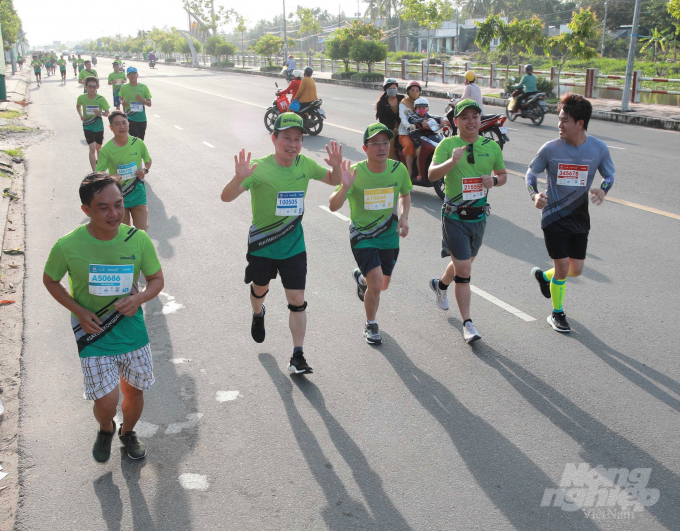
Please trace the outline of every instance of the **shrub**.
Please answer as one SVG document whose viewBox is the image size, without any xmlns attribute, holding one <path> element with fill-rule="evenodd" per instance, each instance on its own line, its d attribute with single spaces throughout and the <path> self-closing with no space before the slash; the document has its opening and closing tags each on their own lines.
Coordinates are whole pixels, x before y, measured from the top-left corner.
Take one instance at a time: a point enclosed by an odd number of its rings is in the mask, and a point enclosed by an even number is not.
<svg viewBox="0 0 680 531">
<path fill-rule="evenodd" d="M 353 75 L 355 75 L 359 72 L 353 71 L 346 72 L 342 71 L 343 72 L 336 72 L 331 75 L 331 79 L 344 80 L 351 79 Z"/>
<path fill-rule="evenodd" d="M 234 62 L 224 61 L 221 61 L 217 62 L 211 63 L 211 68 L 219 67 L 222 68 L 231 68 L 235 66 Z"/>
<path fill-rule="evenodd" d="M 260 71 L 263 72 L 280 72 L 282 69 L 282 67 L 276 66 L 262 66 L 264 67 L 260 67 Z M 232 65 L 233 67 L 233 62 Z"/>
<path fill-rule="evenodd" d="M 418 52 L 388 52 L 388 58 L 390 62 L 397 62 L 403 59 L 426 59 L 428 55 Z"/>
<path fill-rule="evenodd" d="M 172 63 L 176 62 L 176 59 L 174 58 L 167 58 L 163 61 L 167 63 Z"/>
<path fill-rule="evenodd" d="M 351 76 L 351 81 L 364 82 L 380 82 L 384 81 L 384 75 L 380 73 L 370 72 L 371 73 L 367 72 L 363 73 L 357 73 Z"/>
</svg>

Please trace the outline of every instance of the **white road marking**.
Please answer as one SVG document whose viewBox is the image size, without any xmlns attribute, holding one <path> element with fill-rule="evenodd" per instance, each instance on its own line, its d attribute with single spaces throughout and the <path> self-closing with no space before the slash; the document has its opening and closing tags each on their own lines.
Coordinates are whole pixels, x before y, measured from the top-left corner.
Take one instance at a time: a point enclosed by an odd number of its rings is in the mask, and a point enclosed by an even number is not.
<svg viewBox="0 0 680 531">
<path fill-rule="evenodd" d="M 207 476 L 203 475 L 188 473 L 184 473 L 179 476 L 178 480 L 180 484 L 184 489 L 191 490 L 201 490 L 203 491 L 209 489 L 209 483 L 207 479 Z"/>
<path fill-rule="evenodd" d="M 471 291 L 476 294 L 514 315 L 527 322 L 535 321 L 536 319 L 532 317 L 518 309 L 510 305 L 499 299 L 479 288 L 471 284 L 470 287 Z"/>
<path fill-rule="evenodd" d="M 185 307 L 176 301 L 174 296 L 172 296 L 164 292 L 161 292 L 160 295 L 167 299 L 167 301 L 160 312 L 155 312 L 154 315 L 168 315 L 176 312 L 180 309 Z"/>
<path fill-rule="evenodd" d="M 331 99 L 333 99 L 339 101 L 345 101 L 344 99 L 332 97 Z"/>
<path fill-rule="evenodd" d="M 160 116 L 156 114 L 153 114 L 154 117 L 160 118 Z"/>
<path fill-rule="evenodd" d="M 193 360 L 186 358 L 173 358 L 169 360 L 172 363 L 176 365 L 181 365 L 181 364 L 190 362 Z"/>
<path fill-rule="evenodd" d="M 174 127 L 179 130 L 181 130 L 183 129 L 179 126 L 175 125 Z"/>
<path fill-rule="evenodd" d="M 332 212 L 328 207 L 324 205 L 321 205 L 318 207 L 345 221 L 350 221 L 350 218 L 347 217 L 343 215 L 338 212 Z"/>
<path fill-rule="evenodd" d="M 625 150 L 625 148 L 613 146 L 608 146 L 610 145 L 606 146 L 609 147 L 611 149 Z"/>
<path fill-rule="evenodd" d="M 150 438 L 156 435 L 160 427 L 160 426 L 155 424 L 139 420 L 135 426 L 135 430 L 139 437 L 144 438 Z M 114 417 L 117 426 L 122 426 L 122 417 L 120 413 Z"/>
<path fill-rule="evenodd" d="M 195 427 L 199 422 L 203 415 L 202 413 L 191 413 L 186 416 L 187 420 L 186 422 L 171 423 L 165 430 L 165 434 L 176 434 L 180 433 L 184 429 L 189 429 Z"/>
<path fill-rule="evenodd" d="M 518 131 L 518 129 L 507 127 L 508 130 L 517 131 Z"/>
<path fill-rule="evenodd" d="M 209 143 L 204 141 L 205 142 L 201 142 L 205 145 L 211 148 L 212 148 L 216 147 L 214 146 Z"/>
<path fill-rule="evenodd" d="M 223 402 L 236 400 L 240 395 L 239 391 L 216 391 L 216 400 L 219 402 Z"/>
</svg>

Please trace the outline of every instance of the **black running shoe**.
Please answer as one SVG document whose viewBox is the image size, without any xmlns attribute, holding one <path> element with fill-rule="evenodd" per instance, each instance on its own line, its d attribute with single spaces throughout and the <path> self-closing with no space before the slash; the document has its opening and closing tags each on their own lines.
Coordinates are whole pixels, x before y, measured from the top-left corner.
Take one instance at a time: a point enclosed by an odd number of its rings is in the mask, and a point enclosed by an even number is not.
<svg viewBox="0 0 680 531">
<path fill-rule="evenodd" d="M 114 435 L 116 431 L 116 425 L 114 420 L 113 423 L 113 431 L 109 433 L 101 431 L 101 426 L 97 432 L 97 437 L 92 449 L 92 453 L 95 460 L 102 463 L 108 461 L 110 457 L 112 441 Z"/>
<path fill-rule="evenodd" d="M 288 369 L 290 373 L 297 374 L 309 374 L 313 373 L 312 368 L 308 365 L 302 352 L 300 352 L 295 354 L 291 357 L 290 362 Z"/>
<path fill-rule="evenodd" d="M 361 275 L 361 272 L 359 268 L 355 268 L 353 272 L 353 277 L 357 285 L 357 295 L 363 303 L 365 294 L 368 285 L 360 283 L 359 279 Z"/>
<path fill-rule="evenodd" d="M 266 334 L 264 321 L 265 311 L 265 307 L 263 304 L 262 309 L 262 316 L 256 316 L 254 313 L 252 319 L 251 331 L 251 335 L 255 342 L 260 343 L 264 342 Z"/>
<path fill-rule="evenodd" d="M 567 333 L 571 331 L 570 325 L 567 323 L 565 312 L 557 312 L 553 311 L 547 319 L 548 323 L 552 326 L 554 330 L 563 333 Z"/>
<path fill-rule="evenodd" d="M 540 289 L 543 296 L 547 298 L 551 298 L 550 287 L 550 282 L 545 280 L 543 275 L 543 271 L 538 267 L 534 267 L 531 272 L 532 276 L 536 279 L 539 284 Z"/>
</svg>

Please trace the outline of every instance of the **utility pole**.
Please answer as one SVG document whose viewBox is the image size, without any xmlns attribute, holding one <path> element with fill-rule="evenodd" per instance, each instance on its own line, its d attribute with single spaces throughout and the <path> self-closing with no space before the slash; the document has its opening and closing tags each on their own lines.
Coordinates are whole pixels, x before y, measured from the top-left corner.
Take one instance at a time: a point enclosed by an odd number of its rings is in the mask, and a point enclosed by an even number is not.
<svg viewBox="0 0 680 531">
<path fill-rule="evenodd" d="M 283 0 L 283 23 L 284 45 L 284 63 L 288 58 L 288 49 L 287 36 L 286 19 L 285 4 L 285 0 Z"/>
<path fill-rule="evenodd" d="M 601 57 L 604 58 L 605 56 L 605 40 L 607 23 L 608 9 L 608 0 L 605 0 L 605 11 L 603 27 L 603 31 L 601 49 Z"/>
<path fill-rule="evenodd" d="M 630 93 L 632 81 L 634 65 L 635 49 L 638 35 L 637 35 L 641 4 L 641 0 L 636 0 L 633 22 L 631 32 L 625 82 L 623 92 L 621 110 L 623 112 L 630 112 L 629 105 Z"/>
</svg>

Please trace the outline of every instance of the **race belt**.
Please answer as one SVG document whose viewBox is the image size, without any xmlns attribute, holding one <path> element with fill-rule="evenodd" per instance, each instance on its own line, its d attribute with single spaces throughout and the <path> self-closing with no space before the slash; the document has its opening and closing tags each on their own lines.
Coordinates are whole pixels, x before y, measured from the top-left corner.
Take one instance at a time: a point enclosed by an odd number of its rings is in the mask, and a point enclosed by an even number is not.
<svg viewBox="0 0 680 531">
<path fill-rule="evenodd" d="M 455 213 L 461 221 L 476 221 L 481 219 L 485 216 L 490 216 L 490 205 L 488 204 L 481 206 L 470 206 L 463 204 L 456 205 L 454 204 L 445 203 L 443 206 L 443 213 L 449 216 L 454 213 Z"/>
</svg>

